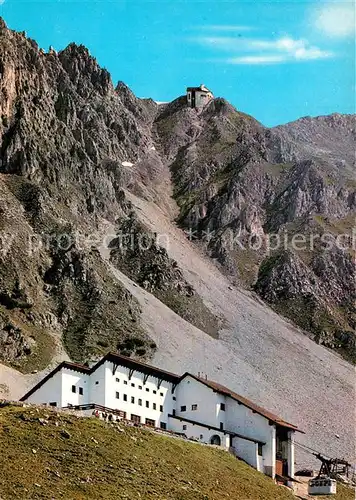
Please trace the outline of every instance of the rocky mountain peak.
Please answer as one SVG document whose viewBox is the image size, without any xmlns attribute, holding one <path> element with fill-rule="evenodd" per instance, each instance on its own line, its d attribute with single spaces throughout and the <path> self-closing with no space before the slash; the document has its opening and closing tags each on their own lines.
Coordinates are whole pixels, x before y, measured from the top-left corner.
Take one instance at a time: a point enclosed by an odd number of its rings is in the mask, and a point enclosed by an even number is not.
<svg viewBox="0 0 356 500">
<path fill-rule="evenodd" d="M 88 98 L 88 86 L 92 86 L 100 95 L 106 95 L 111 90 L 113 90 L 110 74 L 106 69 L 100 68 L 95 58 L 91 56 L 88 49 L 85 46 L 72 43 L 69 46 L 58 54 L 59 61 L 61 62 L 62 66 L 68 74 L 78 93 Z"/>
</svg>

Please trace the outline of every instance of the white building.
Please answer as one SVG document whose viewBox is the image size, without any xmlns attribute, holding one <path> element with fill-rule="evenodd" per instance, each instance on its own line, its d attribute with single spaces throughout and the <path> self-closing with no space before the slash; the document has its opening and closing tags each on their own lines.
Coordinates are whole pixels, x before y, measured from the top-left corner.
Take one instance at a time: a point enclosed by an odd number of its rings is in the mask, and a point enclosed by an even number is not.
<svg viewBox="0 0 356 500">
<path fill-rule="evenodd" d="M 135 422 L 180 433 L 203 442 L 222 446 L 260 471 L 270 476 L 287 482 L 294 477 L 294 434 L 298 428 L 227 388 L 217 383 L 189 373 L 179 376 L 117 354 L 109 353 L 91 367 L 67 362 L 63 362 L 20 399 L 22 401 L 59 407 L 78 406 L 82 409 L 98 407 L 115 413 Z"/>
<path fill-rule="evenodd" d="M 198 87 L 187 87 L 187 100 L 189 107 L 200 108 L 206 105 L 210 100 L 214 98 L 213 94 L 203 83 Z"/>
</svg>

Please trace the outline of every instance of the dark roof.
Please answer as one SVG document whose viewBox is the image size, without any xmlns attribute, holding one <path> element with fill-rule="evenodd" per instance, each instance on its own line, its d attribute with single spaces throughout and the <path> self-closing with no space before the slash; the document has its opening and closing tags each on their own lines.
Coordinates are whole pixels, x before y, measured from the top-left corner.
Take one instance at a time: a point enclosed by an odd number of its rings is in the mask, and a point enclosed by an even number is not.
<svg viewBox="0 0 356 500">
<path fill-rule="evenodd" d="M 257 405 L 248 399 L 240 395 L 220 384 L 191 374 L 187 372 L 181 379 L 186 376 L 190 376 L 219 393 L 226 396 L 230 397 L 236 401 L 241 404 L 271 421 L 276 424 L 282 427 L 301 432 L 298 427 L 282 419 L 276 415 L 269 411 Z"/>
<path fill-rule="evenodd" d="M 91 371 L 93 372 L 102 364 L 106 361 L 109 361 L 119 365 L 124 366 L 137 371 L 165 380 L 172 383 L 178 383 L 180 378 L 177 374 L 172 373 L 133 359 L 128 357 L 110 352 L 102 358 L 97 364 L 92 367 Z"/>
<path fill-rule="evenodd" d="M 206 424 L 186 418 L 184 417 L 171 414 L 168 414 L 168 417 L 193 424 L 193 425 L 197 425 L 205 428 L 212 429 L 221 433 L 230 435 L 234 437 L 238 437 L 242 439 L 263 445 L 267 444 L 266 443 L 262 441 L 242 435 L 238 433 L 226 430 L 223 430 L 217 427 Z"/>
<path fill-rule="evenodd" d="M 144 363 L 132 359 L 128 357 L 109 352 L 103 358 L 90 368 L 88 366 L 65 361 L 61 363 L 41 380 L 19 400 L 24 401 L 34 393 L 38 389 L 64 367 L 78 372 L 89 374 L 89 375 L 96 371 L 105 361 L 113 362 L 115 364 L 127 367 L 128 368 L 165 380 L 174 384 L 179 382 L 179 376 Z"/>
</svg>

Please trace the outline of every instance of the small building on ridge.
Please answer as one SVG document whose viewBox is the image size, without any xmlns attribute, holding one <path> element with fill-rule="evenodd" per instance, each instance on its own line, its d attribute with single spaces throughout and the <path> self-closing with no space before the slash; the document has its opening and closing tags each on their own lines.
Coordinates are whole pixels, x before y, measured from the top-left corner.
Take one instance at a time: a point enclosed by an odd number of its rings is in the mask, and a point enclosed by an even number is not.
<svg viewBox="0 0 356 500">
<path fill-rule="evenodd" d="M 213 94 L 203 83 L 198 87 L 187 87 L 187 101 L 189 106 L 195 108 L 200 108 L 206 105 L 210 100 L 214 98 Z"/>
</svg>

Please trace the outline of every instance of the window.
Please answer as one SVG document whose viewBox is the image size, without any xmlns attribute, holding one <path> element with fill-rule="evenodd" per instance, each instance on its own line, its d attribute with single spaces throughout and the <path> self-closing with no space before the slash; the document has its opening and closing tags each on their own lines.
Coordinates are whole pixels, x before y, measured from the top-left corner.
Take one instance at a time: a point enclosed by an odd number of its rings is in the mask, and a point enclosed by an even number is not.
<svg viewBox="0 0 356 500">
<path fill-rule="evenodd" d="M 161 392 L 160 391 L 160 396 L 163 397 L 165 395 Z"/>
<path fill-rule="evenodd" d="M 156 403 L 153 403 L 153 410 L 156 410 Z"/>
<path fill-rule="evenodd" d="M 222 403 L 220 405 L 220 410 L 225 411 L 225 405 L 226 404 Z"/>
<path fill-rule="evenodd" d="M 224 430 L 224 426 L 223 422 L 220 422 L 220 430 Z"/>
<path fill-rule="evenodd" d="M 142 406 L 142 399 L 138 399 L 138 405 L 141 406 Z"/>
<path fill-rule="evenodd" d="M 149 401 L 146 401 L 146 408 L 149 408 Z"/>
<path fill-rule="evenodd" d="M 167 430 L 167 424 L 165 422 L 161 422 L 160 424 L 160 428 L 165 430 L 166 428 Z"/>
<path fill-rule="evenodd" d="M 160 405 L 160 412 L 163 412 L 163 405 Z"/>
<path fill-rule="evenodd" d="M 83 395 L 83 388 L 81 387 L 79 387 L 79 395 Z"/>
<path fill-rule="evenodd" d="M 125 380 L 124 379 L 124 383 L 126 386 L 128 382 Z"/>
<path fill-rule="evenodd" d="M 116 391 L 116 399 L 119 399 L 119 392 Z"/>
<path fill-rule="evenodd" d="M 134 404 L 135 403 L 135 399 L 132 395 L 131 399 L 131 403 Z"/>
<path fill-rule="evenodd" d="M 133 383 L 131 383 L 131 387 L 135 387 L 135 384 Z"/>
<path fill-rule="evenodd" d="M 127 401 L 127 396 L 125 393 L 123 396 L 123 400 L 126 401 Z"/>
<path fill-rule="evenodd" d="M 155 427 L 155 421 L 151 419 L 147 418 L 145 420 L 145 424 L 148 426 Z"/>
<path fill-rule="evenodd" d="M 260 443 L 258 443 L 258 455 L 261 456 L 263 455 L 262 450 L 262 444 Z"/>
<path fill-rule="evenodd" d="M 72 385 L 72 393 L 76 393 L 76 386 L 74 385 Z"/>
<path fill-rule="evenodd" d="M 192 404 L 191 409 L 193 410 L 191 411 L 196 411 L 198 409 L 198 405 L 196 404 Z"/>
<path fill-rule="evenodd" d="M 153 390 L 153 394 L 156 394 L 158 392 L 155 390 Z"/>
<path fill-rule="evenodd" d="M 116 382 L 120 382 L 120 379 L 118 378 L 116 378 Z"/>
<path fill-rule="evenodd" d="M 140 384 L 138 387 L 139 390 L 142 390 L 142 386 Z"/>
<path fill-rule="evenodd" d="M 176 401 L 176 397 L 174 395 L 172 399 L 174 400 L 172 401 Z"/>
<path fill-rule="evenodd" d="M 183 430 L 187 430 L 187 425 L 183 425 L 182 429 L 183 427 Z"/>
<path fill-rule="evenodd" d="M 175 416 L 176 415 L 176 411 L 174 408 L 172 411 L 172 415 Z"/>
<path fill-rule="evenodd" d="M 187 411 L 186 410 L 186 406 L 181 406 L 181 412 Z"/>
<path fill-rule="evenodd" d="M 137 415 L 131 414 L 131 420 L 136 423 L 141 423 L 141 417 Z"/>
<path fill-rule="evenodd" d="M 99 385 L 99 381 L 97 381 L 96 380 L 95 385 Z"/>
<path fill-rule="evenodd" d="M 149 392 L 149 388 L 146 388 L 146 392 Z"/>
<path fill-rule="evenodd" d="M 53 407 L 57 407 L 57 402 L 51 402 L 50 401 L 49 406 Z"/>
<path fill-rule="evenodd" d="M 200 436 L 201 441 L 204 437 L 201 433 Z"/>
</svg>

